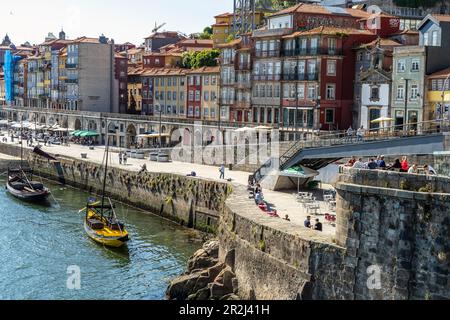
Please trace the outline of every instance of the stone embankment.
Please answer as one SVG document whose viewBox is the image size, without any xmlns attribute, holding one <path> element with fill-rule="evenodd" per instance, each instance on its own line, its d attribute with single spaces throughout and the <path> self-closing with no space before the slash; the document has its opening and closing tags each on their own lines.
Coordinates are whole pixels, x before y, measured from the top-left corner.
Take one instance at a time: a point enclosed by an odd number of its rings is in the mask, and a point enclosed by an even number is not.
<svg viewBox="0 0 450 320">
<path fill-rule="evenodd" d="M 204 244 L 203 248 L 197 251 L 190 259 L 188 263 L 188 269 L 185 274 L 173 280 L 170 284 L 166 293 L 167 299 L 176 300 L 206 300 L 210 299 L 223 300 L 239 300 L 238 292 L 237 279 L 232 266 L 228 265 L 228 261 L 220 262 L 219 257 L 219 240 L 212 240 Z"/>
<path fill-rule="evenodd" d="M 245 187 L 170 174 L 146 173 L 141 174 L 114 167 L 108 176 L 107 191 L 112 197 L 144 208 L 190 227 L 196 227 L 217 234 L 218 241 L 208 243 L 190 259 L 187 273 L 172 282 L 167 291 L 168 298 L 197 300 L 212 299 L 327 299 L 347 300 L 358 299 L 450 299 L 449 281 L 450 265 L 450 178 L 414 175 L 392 172 L 350 169 L 344 168 L 336 184 L 337 196 L 337 223 L 335 236 L 329 236 L 280 219 L 270 217 L 262 213 L 249 198 Z M 102 166 L 62 156 L 59 162 L 53 163 L 29 155 L 29 161 L 41 175 L 91 191 L 97 191 L 101 183 Z"/>
</svg>

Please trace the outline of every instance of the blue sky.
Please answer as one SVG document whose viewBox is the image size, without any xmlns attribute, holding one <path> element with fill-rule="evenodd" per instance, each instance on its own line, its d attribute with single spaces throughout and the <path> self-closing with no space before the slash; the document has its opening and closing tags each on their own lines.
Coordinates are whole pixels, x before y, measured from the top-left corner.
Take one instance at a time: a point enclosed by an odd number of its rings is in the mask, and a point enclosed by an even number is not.
<svg viewBox="0 0 450 320">
<path fill-rule="evenodd" d="M 114 0 L 24 0 L 20 1 L 2 1 L 0 12 L 0 36 L 3 40 L 4 33 L 8 33 L 16 45 L 28 41 L 33 44 L 42 43 L 48 32 L 52 32 L 57 36 L 62 26 L 70 39 L 83 35 L 96 37 L 103 33 L 108 37 L 114 39 L 116 43 L 129 41 L 138 44 L 143 43 L 143 38 L 149 35 L 156 24 L 168 23 L 162 30 L 180 31 L 187 34 L 202 31 L 205 26 L 210 25 L 214 22 L 214 15 L 232 11 L 233 0 Z"/>
</svg>

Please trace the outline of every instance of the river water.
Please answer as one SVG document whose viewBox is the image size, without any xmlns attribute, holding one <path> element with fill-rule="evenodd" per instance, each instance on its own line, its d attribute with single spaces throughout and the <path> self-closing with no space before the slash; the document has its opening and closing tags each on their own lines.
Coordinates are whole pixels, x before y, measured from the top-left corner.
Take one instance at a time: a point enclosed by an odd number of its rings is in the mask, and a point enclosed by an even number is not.
<svg viewBox="0 0 450 320">
<path fill-rule="evenodd" d="M 85 206 L 88 194 L 71 188 L 67 188 L 47 183 L 59 203 L 46 206 L 28 204 L 15 199 L 4 190 L 4 179 L 0 177 L 0 299 L 153 299 L 164 299 L 165 290 L 170 279 L 184 272 L 188 258 L 202 245 L 198 232 L 182 228 L 168 221 L 123 205 L 118 204 L 117 213 L 119 217 L 126 225 L 132 239 L 125 248 L 109 249 L 95 243 L 85 235 L 83 227 L 83 215 L 78 213 L 79 209 Z M 80 273 L 80 288 L 69 289 L 67 284 L 69 278 L 69 288 L 73 288 L 73 272 L 79 267 Z"/>
</svg>

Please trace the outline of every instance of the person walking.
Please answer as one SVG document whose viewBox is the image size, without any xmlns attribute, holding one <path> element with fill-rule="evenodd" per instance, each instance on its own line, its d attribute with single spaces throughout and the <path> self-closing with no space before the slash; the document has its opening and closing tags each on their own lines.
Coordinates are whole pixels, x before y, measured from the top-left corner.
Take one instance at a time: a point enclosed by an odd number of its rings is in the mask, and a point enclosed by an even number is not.
<svg viewBox="0 0 450 320">
<path fill-rule="evenodd" d="M 122 165 L 122 152 L 119 152 L 119 165 Z"/>
<path fill-rule="evenodd" d="M 346 137 L 345 142 L 350 143 L 352 142 L 353 133 L 353 129 L 351 125 L 347 130 L 346 133 Z"/>
<path fill-rule="evenodd" d="M 220 178 L 218 179 L 225 179 L 225 166 L 222 164 L 219 170 L 220 174 Z"/>
<path fill-rule="evenodd" d="M 357 142 L 363 142 L 364 140 L 364 126 L 360 126 L 362 127 L 358 128 L 357 133 Z"/>
<path fill-rule="evenodd" d="M 123 163 L 126 167 L 127 163 L 127 155 L 125 152 L 123 155 Z"/>
</svg>

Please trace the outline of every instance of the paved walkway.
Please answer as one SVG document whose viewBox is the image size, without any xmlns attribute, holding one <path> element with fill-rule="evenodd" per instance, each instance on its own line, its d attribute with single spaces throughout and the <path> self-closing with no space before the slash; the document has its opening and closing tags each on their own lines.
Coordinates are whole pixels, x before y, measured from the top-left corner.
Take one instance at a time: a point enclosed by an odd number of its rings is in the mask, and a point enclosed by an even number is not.
<svg viewBox="0 0 450 320">
<path fill-rule="evenodd" d="M 219 176 L 219 167 L 180 162 L 161 163 L 138 159 L 128 159 L 126 166 L 119 164 L 119 158 L 117 153 L 110 153 L 110 166 L 124 168 L 131 171 L 139 171 L 145 162 L 148 171 L 153 172 L 170 173 L 186 175 L 193 171 L 196 171 L 198 177 L 216 181 L 220 181 Z M 303 227 L 303 223 L 307 215 L 306 209 L 296 200 L 296 196 L 291 192 L 283 192 L 263 190 L 265 201 L 273 205 L 282 219 L 287 214 L 293 223 Z M 103 163 L 105 147 L 103 146 L 94 147 L 94 150 L 89 150 L 90 147 L 73 144 L 68 147 L 56 145 L 48 146 L 43 146 L 42 150 L 52 154 L 71 157 L 82 160 L 81 153 L 87 153 L 87 161 L 99 164 Z M 250 173 L 241 171 L 234 171 L 226 170 L 225 175 L 225 179 L 231 179 L 232 183 L 235 183 L 247 186 Z M 323 225 L 323 231 L 327 234 L 334 234 L 335 228 L 326 222 L 323 215 L 318 215 L 317 218 L 319 218 Z M 321 208 L 320 212 L 323 214 L 329 211 L 326 203 L 322 201 L 318 201 Z M 20 145 L 16 140 L 13 145 Z M 317 216 L 312 215 L 313 222 Z M 319 192 L 317 199 L 321 199 Z M 332 188 L 329 186 L 324 186 L 324 188 Z M 10 139 L 8 139 L 8 144 L 11 144 Z"/>
</svg>

